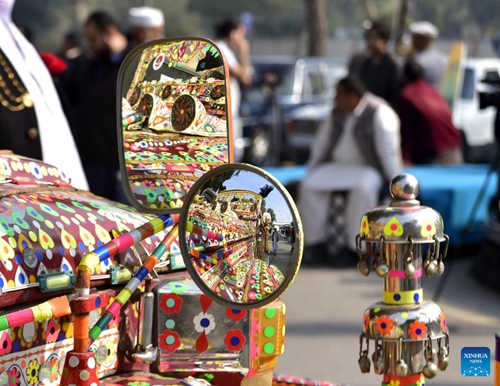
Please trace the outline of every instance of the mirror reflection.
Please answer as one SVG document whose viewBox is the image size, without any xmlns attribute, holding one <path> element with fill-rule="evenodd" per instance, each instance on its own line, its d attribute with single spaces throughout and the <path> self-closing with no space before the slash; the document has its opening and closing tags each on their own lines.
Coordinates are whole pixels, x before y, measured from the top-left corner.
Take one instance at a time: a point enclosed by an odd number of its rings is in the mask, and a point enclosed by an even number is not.
<svg viewBox="0 0 500 386">
<path fill-rule="evenodd" d="M 206 172 L 229 161 L 226 86 L 226 77 L 223 58 L 218 49 L 209 41 L 197 40 L 180 40 L 157 43 L 132 53 L 130 58 L 126 61 L 121 82 L 122 97 L 121 102 L 123 157 L 129 199 L 133 199 L 133 204 L 141 210 L 152 212 L 174 210 L 180 208 L 193 183 Z"/>
<path fill-rule="evenodd" d="M 286 287 L 286 283 L 292 280 L 300 262 L 300 254 L 298 240 L 297 220 L 292 209 L 293 204 L 283 193 L 283 188 L 252 170 L 237 170 L 233 170 L 217 172 L 192 193 L 192 199 L 183 210 L 182 220 L 184 228 L 181 228 L 180 241 L 186 261 L 186 265 L 192 276 L 202 290 L 212 293 L 227 303 L 238 304 L 253 304 L 275 299 Z"/>
</svg>

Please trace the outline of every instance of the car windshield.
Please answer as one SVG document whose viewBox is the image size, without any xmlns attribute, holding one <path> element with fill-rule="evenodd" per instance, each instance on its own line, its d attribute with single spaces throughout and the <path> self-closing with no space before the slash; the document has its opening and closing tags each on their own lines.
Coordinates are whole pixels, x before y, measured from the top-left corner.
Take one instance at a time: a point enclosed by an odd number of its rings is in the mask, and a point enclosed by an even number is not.
<svg viewBox="0 0 500 386">
<path fill-rule="evenodd" d="M 252 86 L 245 91 L 245 98 L 248 102 L 253 103 L 251 102 L 261 103 L 264 98 L 262 86 L 264 83 L 266 74 L 272 74 L 276 76 L 278 81 L 278 85 L 276 88 L 277 95 L 290 95 L 293 93 L 294 75 L 294 71 L 295 62 L 291 63 L 253 63 L 254 72 L 252 82 Z"/>
</svg>

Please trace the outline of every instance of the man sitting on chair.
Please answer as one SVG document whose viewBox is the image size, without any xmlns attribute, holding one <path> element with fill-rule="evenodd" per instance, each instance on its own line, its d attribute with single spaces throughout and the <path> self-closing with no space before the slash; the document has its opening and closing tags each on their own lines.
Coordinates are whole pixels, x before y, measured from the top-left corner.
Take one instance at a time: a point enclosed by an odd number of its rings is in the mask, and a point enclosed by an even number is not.
<svg viewBox="0 0 500 386">
<path fill-rule="evenodd" d="M 392 178 L 401 173 L 403 165 L 401 151 L 399 118 L 390 106 L 382 99 L 366 91 L 360 80 L 348 76 L 337 83 L 334 107 L 329 117 L 321 127 L 315 138 L 308 163 L 308 174 L 300 185 L 298 205 L 303 224 L 306 250 L 304 256 L 304 263 L 322 263 L 329 259 L 325 246 L 328 238 L 327 227 L 331 193 L 337 191 L 348 192 L 346 210 L 345 249 L 331 260 L 333 266 L 352 266 L 357 263 L 355 239 L 359 231 L 361 218 L 367 210 L 378 204 L 382 187 L 387 187 Z"/>
</svg>

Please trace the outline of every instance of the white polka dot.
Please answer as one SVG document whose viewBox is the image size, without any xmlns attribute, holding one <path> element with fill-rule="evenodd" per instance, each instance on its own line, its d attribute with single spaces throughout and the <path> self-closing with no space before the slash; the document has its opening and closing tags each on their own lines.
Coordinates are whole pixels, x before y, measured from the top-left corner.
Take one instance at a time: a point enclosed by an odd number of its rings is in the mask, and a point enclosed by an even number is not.
<svg viewBox="0 0 500 386">
<path fill-rule="evenodd" d="M 53 255 L 52 251 L 49 249 L 46 251 L 46 256 L 49 260 L 52 259 Z"/>
<path fill-rule="evenodd" d="M 95 367 L 95 358 L 92 357 L 88 359 L 88 366 L 90 369 L 94 369 Z"/>
<path fill-rule="evenodd" d="M 36 228 L 40 228 L 40 223 L 39 225 L 38 221 L 34 220 L 33 223 L 33 224 Z"/>
<path fill-rule="evenodd" d="M 69 366 L 74 368 L 78 366 L 79 365 L 79 361 L 78 357 L 74 356 L 71 356 L 69 359 Z"/>
<path fill-rule="evenodd" d="M 93 382 L 90 386 L 99 386 L 97 383 Z"/>
<path fill-rule="evenodd" d="M 19 226 L 18 225 L 14 225 L 13 228 L 15 232 L 19 234 L 20 232 L 21 234 L 21 230 Z"/>
<path fill-rule="evenodd" d="M 74 248 L 70 248 L 70 255 L 73 257 L 75 257 L 76 253 L 76 250 Z"/>
<path fill-rule="evenodd" d="M 83 370 L 83 372 L 82 370 L 79 376 L 80 379 L 85 381 L 89 379 L 90 377 L 90 375 L 88 371 L 87 370 Z"/>
<path fill-rule="evenodd" d="M 8 261 L 4 262 L 4 264 L 7 270 L 10 271 L 13 269 L 13 265 L 11 261 L 10 260 L 6 260 Z"/>
<path fill-rule="evenodd" d="M 57 221 L 56 224 L 57 227 L 61 229 L 63 229 L 64 226 L 63 225 L 61 222 Z"/>
<path fill-rule="evenodd" d="M 80 222 L 75 218 L 72 217 L 71 220 L 74 224 L 79 225 Z"/>
</svg>

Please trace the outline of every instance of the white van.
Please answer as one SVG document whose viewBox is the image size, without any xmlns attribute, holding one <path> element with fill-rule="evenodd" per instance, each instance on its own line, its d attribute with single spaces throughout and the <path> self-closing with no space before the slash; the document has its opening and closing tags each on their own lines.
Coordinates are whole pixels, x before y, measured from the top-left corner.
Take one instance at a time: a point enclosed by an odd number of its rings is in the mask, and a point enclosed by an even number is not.
<svg viewBox="0 0 500 386">
<path fill-rule="evenodd" d="M 495 152 L 494 123 L 496 111 L 495 107 L 489 107 L 483 110 L 479 110 L 479 102 L 478 91 L 483 91 L 488 88 L 481 82 L 489 71 L 496 71 L 500 72 L 500 59 L 496 58 L 473 58 L 465 60 L 464 66 L 462 90 L 453 107 L 453 123 L 464 133 L 466 142 L 465 151 L 468 153 L 466 157 L 468 162 L 483 163 L 488 163 Z"/>
</svg>

